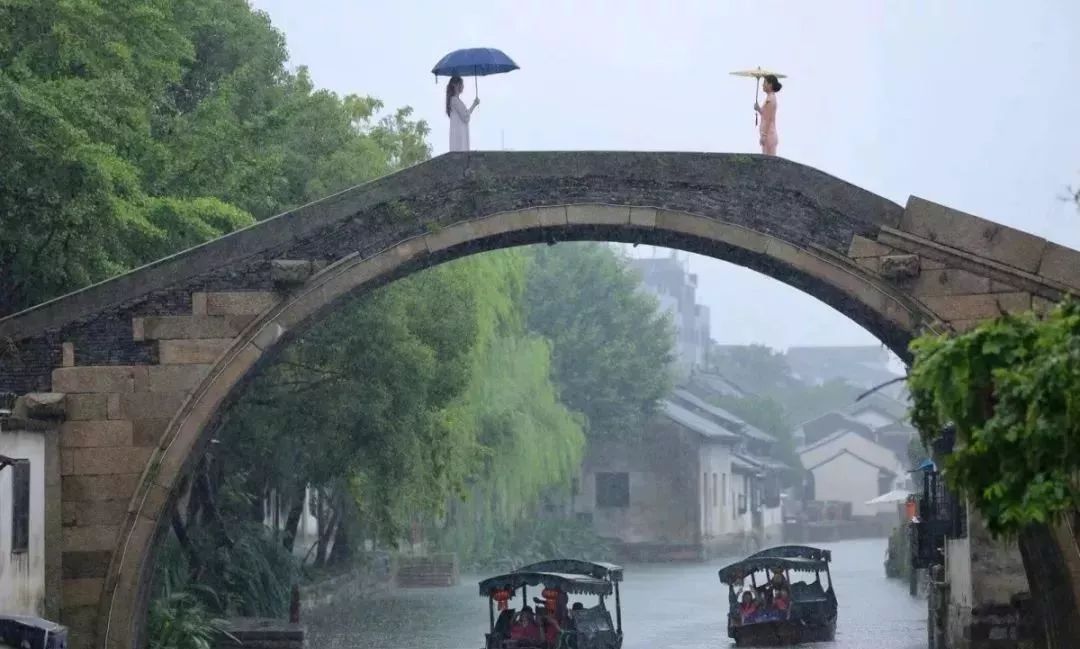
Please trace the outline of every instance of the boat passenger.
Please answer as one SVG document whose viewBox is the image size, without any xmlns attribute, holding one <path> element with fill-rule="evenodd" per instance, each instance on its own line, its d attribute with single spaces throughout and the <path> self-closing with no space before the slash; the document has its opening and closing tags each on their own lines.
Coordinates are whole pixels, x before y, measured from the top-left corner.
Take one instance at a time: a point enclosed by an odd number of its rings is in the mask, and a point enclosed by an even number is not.
<svg viewBox="0 0 1080 649">
<path fill-rule="evenodd" d="M 510 639 L 521 644 L 529 643 L 539 645 L 543 643 L 544 639 L 543 633 L 539 624 L 532 610 L 529 606 L 524 606 L 522 610 L 517 616 L 514 624 L 511 629 Z"/>
<path fill-rule="evenodd" d="M 752 591 L 747 590 L 743 592 L 739 609 L 740 616 L 743 623 L 745 623 L 757 612 L 757 604 L 755 600 L 755 597 Z"/>
<path fill-rule="evenodd" d="M 556 649 L 561 632 L 561 626 L 554 616 L 549 614 L 542 617 L 542 624 L 546 646 L 551 649 Z"/>
<path fill-rule="evenodd" d="M 775 591 L 773 599 L 773 605 L 776 610 L 786 613 L 790 607 L 790 596 L 786 587 Z"/>
</svg>

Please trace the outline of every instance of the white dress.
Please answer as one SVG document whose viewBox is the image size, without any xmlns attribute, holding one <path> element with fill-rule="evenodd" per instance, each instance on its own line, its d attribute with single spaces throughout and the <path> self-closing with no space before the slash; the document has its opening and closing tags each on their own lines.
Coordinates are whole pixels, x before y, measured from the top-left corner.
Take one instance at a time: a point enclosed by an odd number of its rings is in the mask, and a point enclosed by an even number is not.
<svg viewBox="0 0 1080 649">
<path fill-rule="evenodd" d="M 450 99 L 450 113 L 449 118 L 450 122 L 449 137 L 450 141 L 449 146 L 449 151 L 468 151 L 470 147 L 469 123 L 471 112 L 464 104 L 459 97 L 456 96 Z"/>
</svg>

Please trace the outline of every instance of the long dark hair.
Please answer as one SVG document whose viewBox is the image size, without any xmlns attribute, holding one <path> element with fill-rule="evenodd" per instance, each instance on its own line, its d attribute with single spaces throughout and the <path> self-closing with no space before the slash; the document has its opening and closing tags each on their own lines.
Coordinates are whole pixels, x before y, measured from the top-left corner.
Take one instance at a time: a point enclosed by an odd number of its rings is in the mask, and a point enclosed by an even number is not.
<svg viewBox="0 0 1080 649">
<path fill-rule="evenodd" d="M 445 110 L 448 117 L 451 115 L 451 100 L 456 94 L 453 90 L 460 85 L 463 89 L 463 81 L 461 77 L 456 75 L 451 77 L 446 87 Z"/>
<path fill-rule="evenodd" d="M 771 88 L 773 92 L 779 92 L 783 86 L 779 81 L 775 75 L 766 75 L 764 78 Z"/>
</svg>

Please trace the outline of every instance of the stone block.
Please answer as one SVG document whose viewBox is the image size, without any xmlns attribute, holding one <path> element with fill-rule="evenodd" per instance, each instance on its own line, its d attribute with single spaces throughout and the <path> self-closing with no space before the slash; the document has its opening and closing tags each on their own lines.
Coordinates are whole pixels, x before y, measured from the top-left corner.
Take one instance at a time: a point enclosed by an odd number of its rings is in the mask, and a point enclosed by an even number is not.
<svg viewBox="0 0 1080 649">
<path fill-rule="evenodd" d="M 64 422 L 61 426 L 60 445 L 64 448 L 113 447 L 130 446 L 132 442 L 132 425 L 130 421 L 114 421 L 93 420 L 89 421 L 72 421 Z"/>
<path fill-rule="evenodd" d="M 109 418 L 125 420 L 150 419 L 167 417 L 171 418 L 187 398 L 188 392 L 135 392 L 137 393 L 119 395 L 116 405 L 110 403 L 109 412 Z"/>
<path fill-rule="evenodd" d="M 1046 240 L 1027 233 L 911 196 L 901 221 L 901 230 L 932 241 L 978 255 L 1030 272 L 1036 272 L 1047 244 Z"/>
<path fill-rule="evenodd" d="M 260 328 L 257 334 L 252 338 L 251 343 L 260 349 L 267 350 L 273 347 L 282 337 L 286 333 L 286 329 L 280 324 L 276 322 L 269 322 Z"/>
<path fill-rule="evenodd" d="M 64 502 L 94 502 L 118 499 L 125 500 L 131 497 L 138 485 L 143 467 L 139 467 L 139 471 L 126 474 L 102 475 L 76 475 L 64 476 L 62 480 L 61 497 Z"/>
<path fill-rule="evenodd" d="M 56 392 L 45 392 L 43 393 L 30 393 L 25 396 L 24 404 L 26 409 L 26 414 L 29 418 L 38 419 L 51 419 L 64 418 L 66 413 L 65 394 Z"/>
<path fill-rule="evenodd" d="M 278 296 L 271 292 L 257 291 L 244 291 L 240 292 L 214 292 L 206 294 L 206 315 L 259 315 L 271 308 L 278 302 Z"/>
<path fill-rule="evenodd" d="M 657 228 L 673 231 L 713 241 L 719 241 L 754 252 L 765 253 L 770 236 L 743 227 L 683 212 L 668 210 L 658 210 L 657 219 Z"/>
<path fill-rule="evenodd" d="M 896 251 L 890 247 L 868 238 L 858 235 L 854 235 L 848 250 L 848 256 L 855 259 L 871 257 L 880 257 L 886 255 L 892 254 Z"/>
<path fill-rule="evenodd" d="M 877 274 L 880 271 L 881 259 L 880 257 L 863 257 L 855 260 L 856 265 Z"/>
<path fill-rule="evenodd" d="M 591 204 L 582 204 L 567 206 L 567 218 L 569 224 L 596 225 L 624 225 L 630 223 L 630 207 L 626 206 Z"/>
<path fill-rule="evenodd" d="M 112 553 L 107 551 L 75 551 L 62 553 L 62 577 L 66 579 L 102 578 L 106 576 Z"/>
<path fill-rule="evenodd" d="M 192 315 L 200 316 L 201 315 L 207 315 L 207 293 L 203 292 L 196 292 L 191 295 L 192 301 Z"/>
<path fill-rule="evenodd" d="M 104 581 L 100 578 L 80 578 L 76 579 L 62 579 L 62 608 L 71 608 L 96 605 L 101 597 Z"/>
<path fill-rule="evenodd" d="M 165 506 L 169 502 L 170 491 L 164 487 L 151 483 L 147 488 L 141 499 L 134 499 L 129 509 L 129 513 L 136 513 L 145 518 L 151 520 L 157 520 L 164 510 Z"/>
<path fill-rule="evenodd" d="M 138 419 L 133 421 L 133 438 L 132 445 L 139 447 L 155 447 L 159 445 L 162 436 L 166 430 L 171 420 L 166 418 L 156 418 L 152 419 Z"/>
<path fill-rule="evenodd" d="M 965 295 L 987 293 L 991 292 L 991 279 L 960 269 L 951 269 L 929 270 L 924 269 L 910 288 L 913 295 L 918 296 Z M 1017 292 L 1014 287 L 1009 292 Z"/>
<path fill-rule="evenodd" d="M 142 324 L 138 328 L 142 332 L 141 340 L 198 339 L 210 339 L 231 338 L 239 334 L 240 329 L 232 319 L 226 316 L 157 316 L 153 317 L 135 318 L 134 321 Z"/>
<path fill-rule="evenodd" d="M 54 392 L 71 393 L 121 393 L 133 391 L 137 368 L 132 366 L 84 366 L 80 367 L 59 368 L 52 371 L 52 388 Z"/>
<path fill-rule="evenodd" d="M 165 441 L 169 444 L 168 451 L 163 453 L 154 476 L 154 483 L 171 488 L 189 454 L 208 424 L 213 418 L 234 385 L 252 368 L 263 354 L 258 348 L 249 344 L 241 348 L 222 369 L 221 373 L 200 397 L 186 406 L 184 420 L 177 430 L 173 438 Z"/>
<path fill-rule="evenodd" d="M 107 419 L 107 394 L 102 394 L 86 393 L 82 394 L 66 394 L 67 421 L 102 420 Z"/>
<path fill-rule="evenodd" d="M 566 226 L 568 222 L 567 217 L 567 210 L 566 206 L 550 206 L 537 208 L 539 225 L 543 227 L 559 227 Z"/>
<path fill-rule="evenodd" d="M 538 208 L 531 208 L 522 210 L 500 213 L 485 218 L 461 222 L 428 234 L 423 237 L 427 250 L 432 253 L 477 240 L 497 236 L 505 233 L 540 228 Z"/>
<path fill-rule="evenodd" d="M 1021 289 L 1011 284 L 1009 284 L 996 280 L 991 280 L 990 285 L 989 292 L 994 293 L 1002 293 L 1019 292 Z"/>
<path fill-rule="evenodd" d="M 61 346 L 62 367 L 75 367 L 74 350 L 74 344 L 71 342 L 64 342 Z"/>
<path fill-rule="evenodd" d="M 309 279 L 315 271 L 312 262 L 309 260 L 271 259 L 271 280 L 275 285 L 292 286 L 301 285 Z"/>
<path fill-rule="evenodd" d="M 108 447 L 106 448 L 83 448 L 65 449 L 63 453 L 69 453 L 72 458 L 72 466 L 71 475 L 105 475 L 139 473 L 144 469 L 147 462 L 152 455 L 153 449 L 138 447 Z"/>
<path fill-rule="evenodd" d="M 920 270 L 919 255 L 909 254 L 903 255 L 891 255 L 880 257 L 880 268 L 879 273 L 886 278 L 895 281 L 904 281 L 918 277 Z"/>
<path fill-rule="evenodd" d="M 114 525 L 110 526 L 101 525 L 97 526 L 77 527 L 63 527 L 63 542 L 62 547 L 64 552 L 75 551 L 94 551 L 113 550 L 116 544 L 119 527 Z"/>
<path fill-rule="evenodd" d="M 233 343 L 233 338 L 226 339 L 176 340 L 167 340 L 159 341 L 159 359 L 162 365 L 177 364 L 213 364 Z"/>
<path fill-rule="evenodd" d="M 68 629 L 68 636 L 67 649 L 95 649 L 95 633 L 98 611 L 98 606 L 89 606 L 62 608 L 60 620 Z"/>
<path fill-rule="evenodd" d="M 137 381 L 135 386 L 136 392 L 148 391 L 153 392 L 192 392 L 206 376 L 212 368 L 212 364 L 179 364 L 177 365 L 157 365 L 147 366 L 146 381 Z"/>
<path fill-rule="evenodd" d="M 127 512 L 129 500 L 109 500 L 107 501 L 81 502 L 63 502 L 62 507 L 62 519 L 64 527 L 116 526 L 122 523 Z"/>
<path fill-rule="evenodd" d="M 924 304 L 942 319 L 951 323 L 957 320 L 979 320 L 997 317 L 1003 313 L 1021 312 L 1031 309 L 1031 294 L 1019 292 L 1015 293 L 939 296 L 921 298 Z"/>
<path fill-rule="evenodd" d="M 1055 243 L 1048 243 L 1040 263 L 1038 270 L 1039 275 L 1048 279 L 1056 281 L 1075 289 L 1080 294 L 1080 251 L 1070 249 Z"/>
<path fill-rule="evenodd" d="M 657 223 L 658 209 L 649 207 L 631 207 L 630 212 L 630 224 L 635 226 L 649 228 L 655 228 Z"/>
</svg>

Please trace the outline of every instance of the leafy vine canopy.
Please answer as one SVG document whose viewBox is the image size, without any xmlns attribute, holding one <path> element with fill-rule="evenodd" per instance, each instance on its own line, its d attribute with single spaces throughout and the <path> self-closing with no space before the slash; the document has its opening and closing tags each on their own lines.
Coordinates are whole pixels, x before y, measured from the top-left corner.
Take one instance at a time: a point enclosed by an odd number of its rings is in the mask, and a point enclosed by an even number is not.
<svg viewBox="0 0 1080 649">
<path fill-rule="evenodd" d="M 957 444 L 945 461 L 944 472 L 951 487 L 967 496 L 985 519 L 988 529 L 994 534 L 1012 536 L 1031 524 L 1048 523 L 1080 508 L 1080 303 L 1068 299 L 1042 318 L 1031 313 L 1003 316 L 958 336 L 925 336 L 912 342 L 914 362 L 908 378 L 913 402 L 912 419 L 927 443 L 937 437 L 947 424 L 955 425 Z"/>
</svg>

